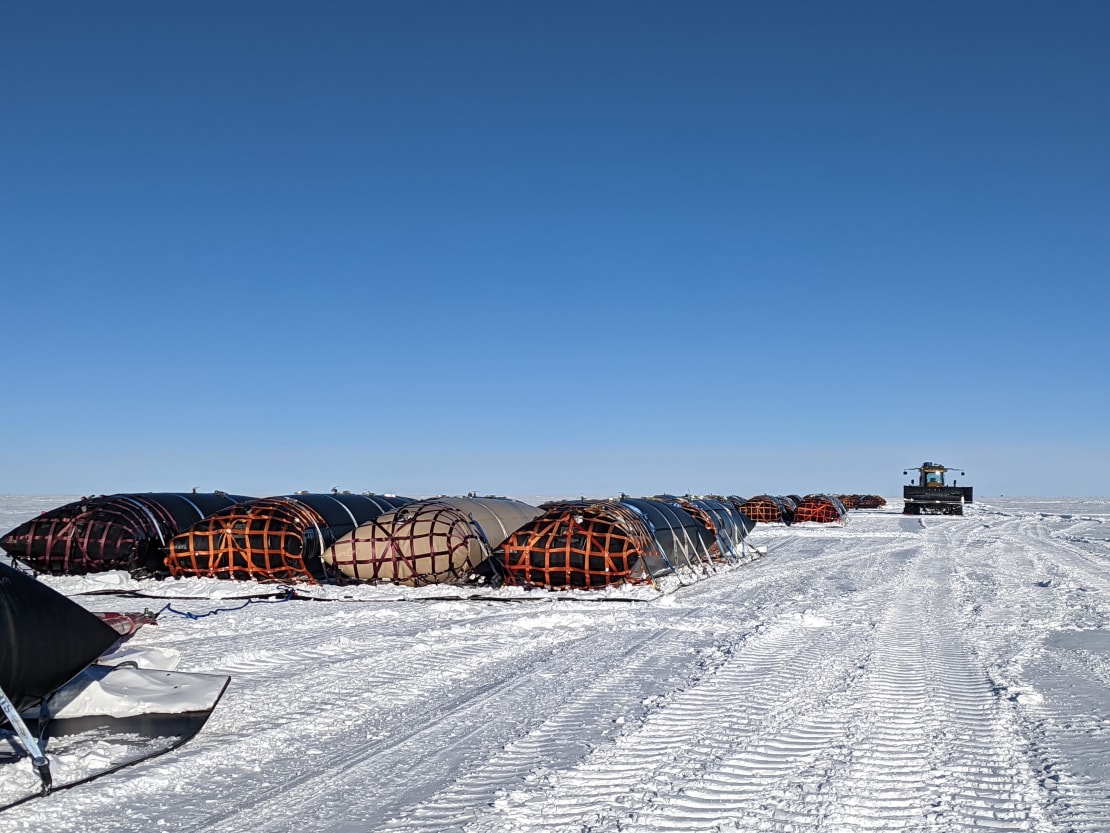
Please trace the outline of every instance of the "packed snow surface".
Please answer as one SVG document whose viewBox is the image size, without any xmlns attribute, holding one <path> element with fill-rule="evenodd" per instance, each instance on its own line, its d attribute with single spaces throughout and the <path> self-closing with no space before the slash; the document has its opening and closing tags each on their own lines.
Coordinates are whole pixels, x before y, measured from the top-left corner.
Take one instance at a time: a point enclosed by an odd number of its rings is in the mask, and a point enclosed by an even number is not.
<svg viewBox="0 0 1110 833">
<path fill-rule="evenodd" d="M 391 833 L 584 831 L 1109 831 L 1110 821 L 1110 500 L 996 499 L 970 507 L 965 517 L 903 517 L 899 500 L 882 510 L 852 511 L 848 525 L 757 526 L 750 539 L 766 557 L 668 593 L 555 594 L 506 589 L 493 598 L 462 598 L 384 587 L 321 595 L 320 600 L 244 604 L 236 598 L 259 587 L 215 582 L 135 582 L 118 574 L 97 581 L 49 579 L 93 611 L 162 611 L 157 625 L 142 627 L 129 644 L 175 657 L 177 670 L 231 675 L 231 684 L 201 734 L 173 753 L 0 813 L 2 831 L 387 831 Z M 0 497 L 0 524 L 5 530 L 63 499 Z"/>
</svg>

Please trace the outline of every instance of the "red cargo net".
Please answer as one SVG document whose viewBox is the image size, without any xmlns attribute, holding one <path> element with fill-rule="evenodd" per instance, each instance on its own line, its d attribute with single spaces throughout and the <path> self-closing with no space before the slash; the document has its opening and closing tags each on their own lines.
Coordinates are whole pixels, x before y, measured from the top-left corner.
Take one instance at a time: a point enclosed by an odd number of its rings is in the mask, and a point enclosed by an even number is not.
<svg viewBox="0 0 1110 833">
<path fill-rule="evenodd" d="M 847 515 L 843 505 L 838 499 L 827 495 L 811 495 L 806 497 L 798 504 L 793 522 L 798 523 L 806 522 L 827 523 L 842 522 Z"/>
<path fill-rule="evenodd" d="M 148 553 L 165 546 L 168 531 L 176 530 L 176 524 L 171 514 L 158 502 L 137 494 L 92 497 L 48 511 L 6 535 L 3 540 L 3 547 L 10 552 L 18 552 L 20 560 L 39 571 L 59 575 L 74 575 L 116 569 L 130 569 L 144 559 Z"/>
<path fill-rule="evenodd" d="M 288 498 L 275 497 L 250 500 L 221 511 L 201 520 L 172 540 L 166 566 L 174 577 L 192 576 L 272 582 L 300 582 L 317 583 L 324 575 L 319 559 L 321 540 L 327 527 L 322 517 L 308 506 Z"/>
<path fill-rule="evenodd" d="M 544 513 L 511 535 L 503 544 L 505 579 L 507 583 L 555 588 L 570 587 L 592 588 L 627 583 L 646 583 L 650 581 L 642 565 L 642 555 L 659 552 L 658 545 L 640 514 L 614 501 L 572 501 L 542 505 Z"/>
<path fill-rule="evenodd" d="M 338 541 L 324 557 L 348 577 L 365 581 L 387 581 L 417 586 L 461 581 L 467 579 L 478 564 L 490 555 L 478 531 L 463 512 L 445 503 L 429 501 L 402 508 L 365 523 Z"/>
</svg>

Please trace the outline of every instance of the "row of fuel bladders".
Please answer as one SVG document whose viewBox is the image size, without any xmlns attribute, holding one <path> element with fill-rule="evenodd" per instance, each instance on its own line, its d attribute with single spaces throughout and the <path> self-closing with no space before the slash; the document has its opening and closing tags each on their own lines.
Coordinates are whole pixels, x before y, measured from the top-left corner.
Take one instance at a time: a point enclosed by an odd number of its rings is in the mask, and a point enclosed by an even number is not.
<svg viewBox="0 0 1110 833">
<path fill-rule="evenodd" d="M 758 554 L 745 540 L 756 523 L 845 522 L 844 503 L 832 495 L 743 498 L 672 496 L 554 501 L 536 506 L 504 497 L 440 497 L 422 500 L 370 493 L 307 493 L 265 498 L 197 492 L 120 494 L 86 498 L 40 514 L 0 538 L 0 549 L 37 571 L 61 576 L 125 569 L 137 577 L 201 577 L 286 583 L 382 582 L 409 585 L 486 583 L 558 588 L 595 588 L 628 583 L 656 583 L 670 575 L 682 580 L 714 572 L 718 567 L 749 561 Z"/>
</svg>

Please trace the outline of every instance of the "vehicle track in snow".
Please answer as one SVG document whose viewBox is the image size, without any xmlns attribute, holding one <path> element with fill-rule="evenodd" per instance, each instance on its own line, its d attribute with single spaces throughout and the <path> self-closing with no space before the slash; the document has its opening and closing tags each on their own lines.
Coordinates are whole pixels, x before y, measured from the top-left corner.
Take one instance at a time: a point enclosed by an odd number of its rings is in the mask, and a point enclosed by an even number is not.
<svg viewBox="0 0 1110 833">
<path fill-rule="evenodd" d="M 1028 830 L 1047 833 L 1110 830 L 1110 715 L 1103 713 L 1110 676 L 1110 644 L 1099 643 L 1110 619 L 1099 547 L 1081 536 L 1102 533 L 1101 522 L 1024 512 L 989 509 L 959 518 L 904 518 L 893 511 L 856 514 L 848 527 L 756 528 L 769 555 L 648 604 L 431 602 L 382 605 L 301 603 L 260 606 L 197 623 L 171 622 L 139 632 L 143 644 L 180 650 L 184 669 L 231 672 L 233 685 L 201 735 L 175 754 L 87 787 L 18 808 L 13 829 L 217 831 L 385 831 L 389 833 L 577 831 L 965 831 Z"/>
<path fill-rule="evenodd" d="M 586 665 L 594 649 L 592 628 L 538 628 L 527 622 L 516 639 L 504 638 L 512 622 L 493 616 L 500 625 L 477 635 L 467 630 L 436 629 L 419 638 L 403 638 L 390 650 L 375 650 L 354 658 L 345 654 L 310 671 L 310 680 L 287 676 L 283 681 L 267 662 L 260 670 L 272 680 L 268 687 L 277 695 L 275 703 L 252 701 L 257 714 L 233 701 L 223 714 L 248 718 L 239 724 L 215 724 L 210 735 L 239 745 L 236 758 L 253 757 L 258 760 L 259 781 L 238 784 L 223 763 L 220 745 L 194 746 L 174 766 L 181 772 L 202 768 L 210 774 L 206 782 L 176 784 L 197 794 L 195 803 L 175 818 L 175 830 L 217 830 L 238 825 L 257 830 L 275 813 L 278 829 L 288 829 L 291 806 L 299 814 L 314 803 L 312 798 L 340 784 L 345 790 L 341 806 L 349 808 L 352 795 L 372 801 L 375 778 L 358 778 L 361 765 L 370 760 L 393 762 L 386 769 L 403 770 L 437 744 L 456 743 L 460 730 L 487 724 L 485 713 L 520 686 L 520 670 L 536 667 L 548 669 L 562 657 Z M 175 772 L 161 767 L 149 777 L 173 783 Z M 309 757 L 282 756 L 281 749 L 294 745 Z M 361 677 L 365 687 L 352 698 L 351 677 Z M 290 699 L 282 703 L 283 692 L 291 693 Z M 381 640 L 371 640 L 378 649 L 383 647 Z"/>
<path fill-rule="evenodd" d="M 679 677 L 697 673 L 705 661 L 689 648 L 689 635 L 701 629 L 697 624 L 685 625 L 701 609 L 691 606 L 687 612 L 668 617 L 661 624 L 655 616 L 642 617 L 622 609 L 612 612 L 627 631 L 599 628 L 595 611 L 581 610 L 582 633 L 572 642 L 561 628 L 551 648 L 541 658 L 530 657 L 489 691 L 467 693 L 466 697 L 446 699 L 434 692 L 423 697 L 436 706 L 427 713 L 407 717 L 418 731 L 390 730 L 389 743 L 371 743 L 357 749 L 343 744 L 340 764 L 286 779 L 248 800 L 237 802 L 235 816 L 203 823 L 205 829 L 218 830 L 234 826 L 239 815 L 249 815 L 254 829 L 268 829 L 268 806 L 279 792 L 285 802 L 294 797 L 299 805 L 319 807 L 305 829 L 333 830 L 338 822 L 327 807 L 339 808 L 340 817 L 359 817 L 364 824 L 400 809 L 406 800 L 420 800 L 442 783 L 451 783 L 460 768 L 467 772 L 524 736 L 520 749 L 534 748 L 540 756 L 527 765 L 530 770 L 540 761 L 585 755 L 595 743 L 612 733 L 617 720 L 642 708 L 642 700 L 658 687 L 657 674 Z M 271 823 L 279 830 L 289 826 L 286 809 L 276 812 Z M 411 660 L 396 663 L 411 684 L 414 671 Z M 504 771 L 488 783 L 491 796 L 503 783 Z M 353 808 L 343 797 L 358 793 L 363 810 Z M 488 637 L 476 643 L 487 646 L 502 641 Z M 791 571 L 779 570 L 777 581 L 788 580 Z M 515 611 L 514 617 L 533 618 L 533 612 Z M 442 666 L 458 665 L 439 657 L 434 662 Z M 476 782 L 469 776 L 465 785 L 472 793 Z M 383 684 L 367 686 L 381 696 Z M 466 651 L 477 651 L 473 640 L 467 640 Z M 504 622 L 506 614 L 499 614 L 491 621 Z M 380 718 L 375 724 L 384 731 Z"/>
<path fill-rule="evenodd" d="M 732 651 L 719 670 L 654 714 L 639 731 L 596 753 L 577 768 L 548 777 L 541 784 L 505 793 L 492 814 L 468 830 L 555 830 L 622 829 L 673 831 L 735 829 L 801 830 L 1028 829 L 1044 803 L 1036 789 L 1030 794 L 1028 765 L 1017 752 L 987 673 L 972 662 L 946 607 L 938 579 L 946 572 L 927 547 L 877 585 L 802 618 L 797 627 L 778 627 L 756 634 Z"/>
<path fill-rule="evenodd" d="M 1005 706 L 999 700 L 988 669 L 964 641 L 961 607 L 953 603 L 948 584 L 961 553 L 937 541 L 933 523 L 927 523 L 922 548 L 878 627 L 868 675 L 861 682 L 861 696 L 853 710 L 850 755 L 834 772 L 821 826 L 846 830 L 884 829 L 1023 830 L 1038 827 L 1043 821 L 1045 800 L 1025 756 L 1023 739 L 1016 735 Z"/>
<path fill-rule="evenodd" d="M 1102 534 L 1102 524 L 1080 516 L 1059 519 L 1064 529 L 1051 532 L 1045 524 L 1042 512 L 992 512 L 990 531 L 997 533 L 986 550 L 990 580 L 977 583 L 990 594 L 979 606 L 979 639 L 1001 659 L 993 675 L 1017 728 L 1028 740 L 1028 755 L 1047 796 L 1046 818 L 1054 829 L 1070 831 L 1104 831 L 1110 829 L 1110 718 L 1106 705 L 1106 693 L 1110 688 L 1110 641 L 1105 630 L 1110 618 L 1110 584 L 1106 580 L 1108 561 L 1084 536 L 1084 530 Z M 966 548 L 984 532 L 971 528 L 960 530 L 956 545 Z"/>
<path fill-rule="evenodd" d="M 279 786 L 284 798 L 320 808 L 311 819 L 299 824 L 301 830 L 335 830 L 343 823 L 368 826 L 457 778 L 460 770 L 469 773 L 480 762 L 549 721 L 564 728 L 555 744 L 544 744 L 545 756 L 574 759 L 586 754 L 596 740 L 612 732 L 617 719 L 658 685 L 653 672 L 668 674 L 671 658 L 689 656 L 680 629 L 673 626 L 663 631 L 638 627 L 623 614 L 613 629 L 582 628 L 571 637 L 556 629 L 536 637 L 533 651 L 490 684 L 454 697 L 435 694 L 426 713 L 411 716 L 407 727 L 394 730 L 382 741 L 346 749 L 335 765 L 285 781 Z M 253 830 L 288 829 L 289 819 L 284 807 L 270 817 L 266 794 L 251 799 L 249 807 L 236 807 L 236 815 L 249 813 Z M 235 820 L 218 819 L 204 828 L 219 831 Z M 358 791 L 360 804 L 354 808 L 344 798 Z M 530 628 L 524 628 L 521 643 L 527 645 Z M 617 676 L 610 674 L 613 666 L 620 670 Z"/>
<path fill-rule="evenodd" d="M 580 611 L 581 637 L 567 639 L 565 614 L 548 653 L 518 661 L 513 672 L 487 691 L 474 691 L 454 699 L 426 689 L 419 699 L 436 705 L 423 714 L 349 716 L 354 727 L 370 725 L 389 738 L 357 746 L 338 741 L 311 771 L 284 778 L 272 770 L 266 774 L 272 785 L 243 798 L 226 797 L 236 812 L 227 818 L 209 817 L 196 826 L 212 830 L 233 829 L 249 816 L 253 830 L 288 827 L 288 802 L 317 808 L 305 829 L 335 829 L 338 821 L 328 808 L 334 807 L 340 818 L 358 818 L 360 824 L 389 816 L 409 799 L 415 807 L 439 786 L 458 780 L 458 769 L 469 773 L 524 736 L 517 750 L 530 748 L 526 736 L 539 724 L 539 741 L 530 743 L 537 757 L 528 766 L 529 771 L 552 757 L 582 755 L 612 732 L 618 718 L 642 710 L 642 702 L 657 686 L 656 673 L 676 678 L 697 676 L 707 660 L 689 645 L 691 635 L 708 632 L 708 656 L 719 654 L 717 632 L 724 630 L 725 641 L 738 639 L 741 632 L 722 627 L 717 614 L 703 615 L 707 599 L 735 606 L 723 587 L 706 593 L 712 581 L 692 588 L 686 613 L 642 616 L 621 607 L 609 616 L 629 630 L 612 633 L 593 609 Z M 713 581 L 735 578 L 751 585 L 748 591 L 756 598 L 765 591 L 764 603 L 745 605 L 755 617 L 784 592 L 782 584 L 811 585 L 814 562 L 760 572 L 722 574 Z M 367 680 L 375 699 L 424 690 L 419 667 L 460 667 L 460 659 L 422 652 L 413 657 L 408 650 L 389 665 L 399 675 L 396 687 L 388 680 Z M 466 640 L 456 651 L 480 655 L 505 639 L 495 631 L 514 619 L 535 619 L 534 610 L 484 617 L 489 630 L 449 628 L 445 634 Z M 323 691 L 332 666 L 340 676 L 351 673 L 349 657 L 326 666 L 317 675 Z M 491 798 L 505 782 L 495 777 L 488 782 Z M 473 791 L 475 779 L 467 776 L 465 785 Z M 350 795 L 359 795 L 359 803 L 352 808 Z M 335 767 L 327 765 L 330 757 L 341 759 Z M 418 730 L 397 729 L 399 725 L 419 726 Z M 335 710 L 325 699 L 321 711 Z M 488 678 L 492 669 L 483 667 L 482 676 Z"/>
</svg>

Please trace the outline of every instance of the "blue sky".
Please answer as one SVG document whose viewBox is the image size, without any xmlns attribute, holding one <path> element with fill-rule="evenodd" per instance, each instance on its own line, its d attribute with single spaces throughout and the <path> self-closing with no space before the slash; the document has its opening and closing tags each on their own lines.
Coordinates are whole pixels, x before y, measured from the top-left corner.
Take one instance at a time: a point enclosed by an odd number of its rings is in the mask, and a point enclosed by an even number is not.
<svg viewBox="0 0 1110 833">
<path fill-rule="evenodd" d="M 482 2 L 180 3 L 8 3 L 0 31 L 4 137 L 0 166 L 1 493 L 74 493 L 221 488 L 255 495 L 310 490 L 536 494 L 865 491 L 898 494 L 902 468 L 929 458 L 963 466 L 981 494 L 1110 495 L 1107 313 L 1110 308 L 1110 6 L 1104 3 Z"/>
</svg>

